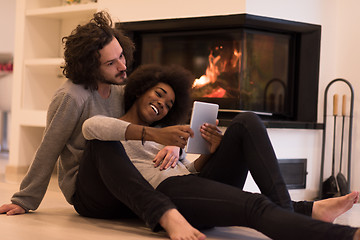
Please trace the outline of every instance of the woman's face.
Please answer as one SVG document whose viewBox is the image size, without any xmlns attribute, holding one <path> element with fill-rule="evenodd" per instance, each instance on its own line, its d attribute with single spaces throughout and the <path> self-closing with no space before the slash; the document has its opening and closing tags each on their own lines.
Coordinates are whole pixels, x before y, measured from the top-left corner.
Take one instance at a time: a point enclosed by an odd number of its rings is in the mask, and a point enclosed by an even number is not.
<svg viewBox="0 0 360 240">
<path fill-rule="evenodd" d="M 148 124 L 152 124 L 152 123 L 160 120 L 166 116 L 172 107 L 175 101 L 175 94 L 171 86 L 165 83 L 160 82 L 155 86 L 146 91 L 136 102 L 139 116 L 142 121 Z"/>
</svg>

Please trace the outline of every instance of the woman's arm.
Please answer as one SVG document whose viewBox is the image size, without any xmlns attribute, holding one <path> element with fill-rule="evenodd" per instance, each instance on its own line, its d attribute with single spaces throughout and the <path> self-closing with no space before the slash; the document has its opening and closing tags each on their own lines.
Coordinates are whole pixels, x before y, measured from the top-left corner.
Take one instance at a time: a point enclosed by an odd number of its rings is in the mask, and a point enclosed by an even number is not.
<svg viewBox="0 0 360 240">
<path fill-rule="evenodd" d="M 194 167 L 197 172 L 200 172 L 205 164 L 206 164 L 207 161 L 211 155 L 209 154 L 203 154 L 199 156 L 194 162 Z"/>
<path fill-rule="evenodd" d="M 186 144 L 189 137 L 193 136 L 193 132 L 189 126 L 185 125 L 179 125 L 161 128 L 157 128 L 146 126 L 139 125 L 135 124 L 131 124 L 125 121 L 119 119 L 103 116 L 98 115 L 88 119 L 84 122 L 82 130 L 84 136 L 87 140 L 98 139 L 98 140 L 111 141 L 133 140 L 152 141 L 162 144 L 166 146 L 176 146 L 184 148 Z"/>
<path fill-rule="evenodd" d="M 161 128 L 157 128 L 132 124 L 130 124 L 127 129 L 125 136 L 127 140 L 132 140 L 153 141 L 162 144 L 166 146 L 177 146 L 183 149 L 186 145 L 188 138 L 193 136 L 193 132 L 188 125 L 178 125 Z"/>
<path fill-rule="evenodd" d="M 127 127 L 131 124 L 127 122 L 120 120 L 116 118 L 100 115 L 96 115 L 88 119 L 83 123 L 82 130 L 85 139 L 89 140 L 93 140 L 95 139 L 105 141 L 121 141 L 126 140 L 125 131 L 126 133 Z"/>
<path fill-rule="evenodd" d="M 164 145 L 169 145 L 160 151 L 154 159 L 154 163 L 155 167 L 161 166 L 158 169 L 163 170 L 169 168 L 170 166 L 174 167 L 176 165 L 179 158 L 179 147 L 184 147 L 189 136 L 193 136 L 192 130 L 187 126 L 182 125 L 163 128 L 156 128 L 138 125 L 129 123 L 120 119 L 105 116 L 97 115 L 86 120 L 83 125 L 82 129 L 85 139 L 90 140 L 96 139 L 104 141 L 118 141 L 131 140 L 154 141 Z"/>
</svg>

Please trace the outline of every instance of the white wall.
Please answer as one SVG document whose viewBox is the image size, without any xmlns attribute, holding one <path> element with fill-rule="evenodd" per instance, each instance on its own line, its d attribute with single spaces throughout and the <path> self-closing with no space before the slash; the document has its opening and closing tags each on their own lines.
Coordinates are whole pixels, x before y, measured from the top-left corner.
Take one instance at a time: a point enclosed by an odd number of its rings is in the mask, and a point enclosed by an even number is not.
<svg viewBox="0 0 360 240">
<path fill-rule="evenodd" d="M 360 22 L 360 17 L 357 12 L 360 7 L 360 2 L 356 0 L 300 0 L 229 0 L 219 1 L 199 0 L 195 1 L 186 0 L 174 5 L 172 1 L 160 0 L 149 1 L 143 0 L 123 1 L 99 0 L 102 9 L 107 9 L 116 20 L 125 21 L 133 21 L 155 19 L 185 17 L 220 15 L 244 13 L 310 23 L 322 25 L 322 35 L 318 111 L 318 122 L 323 122 L 323 93 L 326 86 L 331 80 L 339 77 L 348 79 L 353 85 L 355 89 L 355 105 L 352 160 L 353 160 L 351 186 L 352 190 L 360 190 L 359 177 L 354 173 L 360 170 L 360 164 L 356 160 L 360 155 L 360 149 L 355 148 L 360 139 L 359 129 L 356 123 L 359 113 L 355 107 L 360 100 L 356 95 L 360 88 L 360 83 L 357 79 L 357 71 L 358 66 L 356 57 L 360 55 L 359 41 L 360 33 L 356 28 L 356 23 Z M 321 154 L 322 132 L 318 130 L 269 129 L 269 134 L 275 149 L 278 158 L 308 158 L 308 164 L 307 191 L 300 193 L 297 198 L 310 198 L 316 196 L 319 185 L 320 164 Z M 327 153 L 326 165 L 331 163 Z M 330 174 L 328 166 L 324 177 Z M 326 142 L 331 143 L 331 135 L 327 134 L 330 139 Z M 342 88 L 337 86 L 333 88 Z"/>
<path fill-rule="evenodd" d="M 245 0 L 225 0 L 221 1 L 217 0 L 185 0 L 181 1 L 153 0 L 150 1 L 146 0 L 120 1 L 110 0 L 98 0 L 101 9 L 106 9 L 116 19 L 123 21 L 134 21 L 169 18 L 191 17 L 226 14 L 233 14 L 240 13 L 245 11 Z"/>
<path fill-rule="evenodd" d="M 248 13 L 310 23 L 322 25 L 322 34 L 320 64 L 318 114 L 318 122 L 323 122 L 323 117 L 324 91 L 328 83 L 332 80 L 339 77 L 346 78 L 339 70 L 339 60 L 337 56 L 337 50 L 342 48 L 342 44 L 338 36 L 344 24 L 348 22 L 340 15 L 339 6 L 346 9 L 352 6 L 343 4 L 340 0 L 310 0 L 298 1 L 274 0 L 270 1 L 260 0 L 252 0 L 247 2 L 246 11 Z M 299 145 L 301 154 L 309 156 L 308 161 L 308 165 L 307 190 L 304 196 L 305 198 L 310 197 L 315 195 L 319 186 L 320 176 L 320 172 L 322 136 L 318 134 L 312 135 L 307 132 L 300 134 L 290 130 L 283 134 L 277 135 L 276 139 L 273 135 L 274 130 L 269 130 L 271 138 L 279 158 L 281 158 L 280 152 L 286 155 L 296 155 L 294 147 L 288 146 L 289 141 L 294 142 L 294 137 L 298 136 L 297 144 Z M 332 139 L 332 130 L 333 118 L 331 117 L 326 119 L 328 124 L 327 131 L 324 179 L 326 179 L 331 173 Z M 345 89 L 339 84 L 333 84 L 328 94 L 328 103 L 332 102 L 331 96 L 336 92 L 347 93 Z M 359 189 L 360 185 L 356 184 L 358 181 L 354 180 L 354 175 L 352 172 L 351 187 L 354 190 Z M 338 162 L 340 149 L 338 144 L 336 144 L 336 156 Z M 359 165 L 353 164 L 352 170 L 359 169 Z M 331 113 L 332 107 L 328 107 L 327 114 Z M 337 136 L 339 137 L 341 133 L 337 130 Z M 338 165 L 336 165 L 335 175 L 337 173 Z M 355 80 L 348 79 L 355 84 Z M 357 159 L 353 154 L 352 159 Z"/>
<path fill-rule="evenodd" d="M 360 54 L 360 49 L 359 45 L 360 37 L 360 32 L 356 27 L 356 23 L 360 21 L 360 17 L 358 11 L 360 8 L 360 2 L 355 0 L 342 1 L 340 0 L 305 0 L 301 1 L 275 0 L 270 1 L 262 0 L 253 0 L 247 1 L 246 12 L 248 13 L 306 22 L 322 25 L 322 33 L 319 90 L 318 115 L 318 121 L 323 123 L 323 113 L 324 91 L 327 84 L 332 80 L 336 78 L 344 78 L 351 82 L 354 88 L 355 94 L 355 99 L 352 152 L 351 190 L 360 190 L 360 179 L 357 173 L 360 169 L 360 164 L 357 160 L 360 155 L 360 150 L 358 147 L 360 135 L 357 120 L 360 113 L 356 107 L 360 100 L 357 95 L 360 89 L 360 84 L 357 78 L 357 71 L 359 67 L 357 58 Z M 304 141 L 314 142 L 313 146 L 310 145 L 302 150 L 304 151 L 313 149 L 312 160 L 319 162 L 318 153 L 322 141 L 315 137 L 315 139 L 305 138 Z M 330 88 L 328 96 L 331 97 L 333 93 L 349 94 L 348 89 L 340 84 L 335 84 Z M 273 140 L 276 150 L 282 152 L 286 147 L 287 138 Z M 332 138 L 331 129 L 327 129 L 326 149 L 331 149 Z M 330 154 L 327 150 L 326 160 L 327 168 L 325 168 L 327 174 L 330 174 Z M 310 172 L 308 178 L 311 189 L 313 180 L 319 179 L 319 176 L 313 177 Z M 315 172 L 320 171 L 319 164 L 312 164 Z M 336 148 L 338 154 L 340 143 L 337 141 Z M 332 123 L 331 118 L 328 122 L 330 127 Z M 337 135 L 339 138 L 341 133 L 337 131 Z M 293 151 L 292 147 L 286 149 Z M 332 100 L 328 98 L 328 103 Z M 343 147 L 347 148 L 347 144 Z M 329 114 L 329 107 L 327 111 Z"/>
<path fill-rule="evenodd" d="M 336 70 L 332 78 L 340 77 L 345 78 L 351 82 L 354 88 L 355 96 L 354 120 L 353 141 L 352 162 L 353 160 L 351 185 L 353 189 L 360 189 L 360 178 L 359 174 L 360 168 L 360 150 L 359 146 L 360 142 L 360 130 L 359 125 L 360 107 L 359 109 L 360 101 L 360 92 L 359 69 L 359 62 L 358 58 L 360 55 L 360 31 L 358 25 L 360 21 L 360 16 L 359 12 L 360 6 L 360 2 L 356 0 L 339 1 L 336 4 L 337 14 L 334 19 L 337 30 L 335 37 L 337 42 L 336 43 L 335 54 L 334 58 L 336 58 Z"/>
</svg>

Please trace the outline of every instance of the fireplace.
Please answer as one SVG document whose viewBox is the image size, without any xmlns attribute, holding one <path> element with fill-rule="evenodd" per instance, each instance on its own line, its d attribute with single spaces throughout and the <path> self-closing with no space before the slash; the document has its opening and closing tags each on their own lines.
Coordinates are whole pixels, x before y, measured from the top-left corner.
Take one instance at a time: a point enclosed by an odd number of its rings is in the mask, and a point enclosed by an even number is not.
<svg viewBox="0 0 360 240">
<path fill-rule="evenodd" d="M 116 26 L 122 28 L 135 41 L 136 47 L 134 67 L 145 63 L 179 64 L 191 71 L 195 76 L 192 92 L 193 99 L 203 101 L 216 103 L 220 104 L 219 117 L 222 120 L 230 119 L 240 111 L 254 111 L 265 120 L 276 121 L 316 123 L 317 117 L 318 86 L 321 26 L 312 24 L 296 22 L 246 14 L 235 15 L 169 19 L 120 23 Z"/>
</svg>

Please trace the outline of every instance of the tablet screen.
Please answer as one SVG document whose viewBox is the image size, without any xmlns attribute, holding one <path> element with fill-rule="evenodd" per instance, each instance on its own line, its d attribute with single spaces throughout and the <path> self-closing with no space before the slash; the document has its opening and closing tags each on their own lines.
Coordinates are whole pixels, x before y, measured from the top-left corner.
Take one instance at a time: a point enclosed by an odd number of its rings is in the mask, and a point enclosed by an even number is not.
<svg viewBox="0 0 360 240">
<path fill-rule="evenodd" d="M 186 150 L 187 153 L 206 154 L 210 153 L 209 145 L 206 140 L 203 139 L 200 132 L 200 127 L 205 123 L 216 124 L 217 117 L 219 105 L 210 103 L 195 101 L 193 105 L 192 116 L 191 115 L 190 126 L 194 133 L 194 137 L 188 139 Z"/>
</svg>

